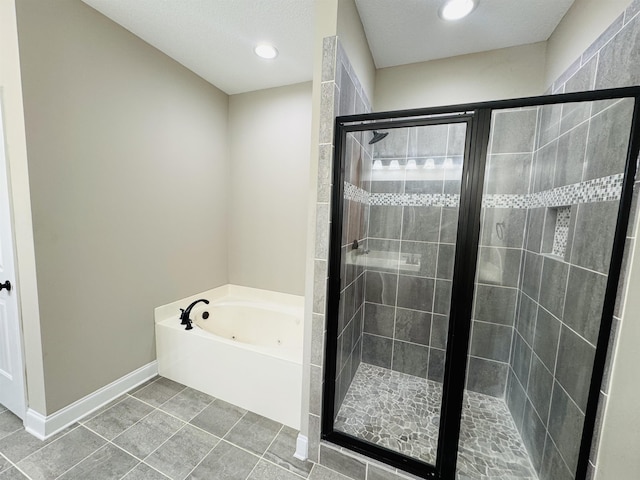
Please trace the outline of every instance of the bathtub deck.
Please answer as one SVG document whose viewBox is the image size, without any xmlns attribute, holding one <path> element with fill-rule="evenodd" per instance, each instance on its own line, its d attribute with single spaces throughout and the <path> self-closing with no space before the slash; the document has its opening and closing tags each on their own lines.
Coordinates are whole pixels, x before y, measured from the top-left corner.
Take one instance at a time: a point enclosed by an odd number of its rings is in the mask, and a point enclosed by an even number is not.
<svg viewBox="0 0 640 480">
<path fill-rule="evenodd" d="M 336 418 L 335 429 L 370 442 L 417 458 L 428 463 L 435 463 L 440 413 L 442 384 L 367 364 L 361 363 Z M 462 422 L 458 469 L 461 478 L 469 477 L 475 480 L 519 479 L 526 480 L 538 480 L 532 468 L 525 448 L 504 401 L 489 396 L 466 391 Z"/>
</svg>

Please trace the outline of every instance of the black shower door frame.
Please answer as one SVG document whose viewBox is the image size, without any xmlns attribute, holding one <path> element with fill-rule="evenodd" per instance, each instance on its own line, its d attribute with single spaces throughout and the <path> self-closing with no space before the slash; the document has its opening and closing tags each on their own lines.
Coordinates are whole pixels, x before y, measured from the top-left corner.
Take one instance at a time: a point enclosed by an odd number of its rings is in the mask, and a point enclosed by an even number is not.
<svg viewBox="0 0 640 480">
<path fill-rule="evenodd" d="M 493 111 L 498 110 L 565 103 L 634 98 L 634 108 L 623 182 L 602 314 L 591 380 L 576 476 L 577 480 L 586 478 L 601 384 L 603 378 L 631 206 L 638 158 L 640 153 L 640 86 L 612 89 L 440 107 L 354 115 L 337 117 L 335 121 L 332 202 L 328 274 L 327 329 L 321 433 L 322 440 L 339 445 L 423 478 L 442 480 L 455 480 L 466 372 L 479 243 L 481 210 L 485 169 Z M 341 253 L 345 152 L 346 137 L 349 132 L 456 123 L 467 123 L 461 187 L 454 268 L 437 453 L 435 466 L 334 430 L 336 362 L 340 292 Z"/>
</svg>

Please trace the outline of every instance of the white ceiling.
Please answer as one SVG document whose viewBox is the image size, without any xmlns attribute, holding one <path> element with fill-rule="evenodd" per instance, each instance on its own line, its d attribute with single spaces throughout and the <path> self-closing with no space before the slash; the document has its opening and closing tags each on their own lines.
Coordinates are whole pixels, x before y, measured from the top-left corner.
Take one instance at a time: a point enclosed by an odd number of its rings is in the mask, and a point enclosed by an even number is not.
<svg viewBox="0 0 640 480">
<path fill-rule="evenodd" d="M 478 6 L 467 18 L 454 22 L 445 22 L 438 17 L 438 10 L 444 0 L 355 0 L 377 68 L 389 67 L 538 42 L 547 40 L 575 0 L 479 0 Z"/>
<path fill-rule="evenodd" d="M 233 94 L 308 81 L 312 80 L 313 62 L 314 0 L 82 0 L 86 3 L 222 90 L 228 94 Z M 252 49 L 260 42 L 269 42 L 277 47 L 280 55 L 274 60 L 265 60 L 256 56 Z"/>
<path fill-rule="evenodd" d="M 235 94 L 312 80 L 313 61 L 314 3 L 321 0 L 81 0 L 227 93 Z M 355 0 L 376 65 L 381 68 L 543 41 L 549 37 L 574 0 L 483 0 L 469 17 L 454 23 L 441 21 L 436 13 L 443 0 Z M 281 52 L 275 60 L 262 60 L 253 53 L 253 47 L 259 42 L 271 42 Z"/>
</svg>

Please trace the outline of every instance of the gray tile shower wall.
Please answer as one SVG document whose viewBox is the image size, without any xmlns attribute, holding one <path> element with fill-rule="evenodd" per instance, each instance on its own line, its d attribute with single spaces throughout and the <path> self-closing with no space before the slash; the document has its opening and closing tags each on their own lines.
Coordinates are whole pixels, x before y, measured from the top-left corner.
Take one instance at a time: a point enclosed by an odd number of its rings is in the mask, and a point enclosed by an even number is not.
<svg viewBox="0 0 640 480">
<path fill-rule="evenodd" d="M 310 398 L 308 424 L 309 458 L 318 463 L 320 440 L 320 422 L 322 406 L 324 351 L 326 336 L 326 295 L 327 291 L 331 192 L 332 187 L 333 137 L 334 118 L 338 115 L 370 112 L 370 103 L 336 36 L 323 39 L 322 73 L 317 184 L 316 224 L 316 237 L 313 268 L 314 274 L 310 375 Z M 339 370 L 335 386 L 337 406 L 347 389 L 360 362 L 362 341 L 361 334 L 364 271 L 358 267 L 357 253 L 351 249 L 346 239 L 356 237 L 361 240 L 369 214 L 369 209 L 363 201 L 369 189 L 365 179 L 370 161 L 365 161 L 370 152 L 361 136 L 353 135 L 349 138 L 350 146 L 345 165 L 350 188 L 345 190 L 346 198 L 344 212 L 341 275 L 342 282 L 339 321 L 339 338 L 337 363 Z"/>
<path fill-rule="evenodd" d="M 371 148 L 363 131 L 347 134 L 344 162 L 344 179 L 345 185 L 342 228 L 341 283 L 340 309 L 338 319 L 338 339 L 335 399 L 336 411 L 339 409 L 361 361 L 362 356 L 365 286 L 365 271 L 363 257 L 366 244 L 366 232 L 369 224 L 370 208 L 367 199 L 370 192 Z M 335 86 L 338 99 L 333 101 L 337 108 L 336 115 L 346 115 L 362 113 L 367 109 L 368 102 L 341 46 L 336 42 L 336 71 Z"/>
<path fill-rule="evenodd" d="M 514 327 L 527 210 L 525 209 L 531 174 L 538 111 L 534 108 L 498 111 L 492 117 L 492 130 L 485 176 L 484 195 L 491 197 L 504 195 L 517 200 L 507 208 L 501 208 L 485 201 L 481 214 L 482 219 L 471 335 L 467 379 L 468 390 L 503 398 L 505 394 Z"/>
<path fill-rule="evenodd" d="M 614 175 L 623 171 L 630 123 L 631 101 L 613 101 L 542 107 L 538 124 L 532 193 L 582 182 L 586 192 L 594 192 L 594 179 L 603 179 L 604 193 L 569 196 L 554 205 L 565 206 L 559 209 L 543 206 L 529 209 L 524 244 L 525 249 L 507 390 L 507 403 L 541 480 L 560 478 L 574 478 L 599 325 L 617 214 L 619 190 L 609 190 Z M 627 86 L 640 84 L 637 58 L 640 41 L 640 1 L 636 1 L 553 86 L 553 92 L 567 92 Z M 569 215 L 566 238 L 558 239 L 558 221 Z M 594 470 L 597 458 L 597 427 L 589 465 Z M 635 231 L 629 230 L 625 252 L 635 243 Z M 606 376 L 601 395 L 601 411 L 607 398 Z M 616 344 L 614 330 L 610 345 Z M 558 242 L 566 244 L 558 250 Z M 620 322 L 614 317 L 614 326 Z"/>
<path fill-rule="evenodd" d="M 507 402 L 539 474 L 544 475 L 541 469 L 544 454 L 562 460 L 566 472 L 575 472 L 580 438 L 593 362 L 597 335 L 618 207 L 618 201 L 603 201 L 596 196 L 568 205 L 564 209 L 538 208 L 529 210 L 519 305 L 511 359 Z M 544 120 L 554 118 L 557 125 L 562 125 L 566 117 L 575 115 L 575 106 L 560 108 L 560 116 L 544 115 L 539 127 L 538 141 L 549 142 L 535 149 L 535 178 L 548 176 L 547 180 L 533 181 L 534 190 L 542 185 L 564 186 L 564 182 L 576 180 L 576 176 L 566 175 L 559 179 L 557 172 L 581 172 L 581 181 L 593 179 L 588 173 L 591 158 L 587 152 L 596 144 L 608 146 L 608 150 L 599 152 L 597 158 L 606 158 L 605 167 L 599 166 L 599 175 L 608 176 L 623 171 L 628 138 L 615 134 L 608 137 L 603 133 L 611 128 L 602 121 L 607 110 L 598 111 L 594 116 L 589 105 L 585 110 L 590 112 L 583 124 L 563 133 L 560 127 L 554 129 L 559 139 L 554 139 L 547 133 L 552 129 Z M 579 155 L 559 156 L 560 149 L 552 156 L 544 152 L 551 145 L 558 145 L 585 124 L 588 135 L 580 137 L 587 146 Z M 567 227 L 558 247 L 558 223 L 563 217 Z M 621 102 L 607 109 L 624 109 Z"/>
<path fill-rule="evenodd" d="M 365 284 L 362 361 L 399 372 L 435 381 L 442 381 L 448 319 L 448 308 L 455 250 L 455 228 L 457 221 L 457 207 L 444 207 L 449 201 L 456 205 L 458 200 L 445 195 L 459 194 L 462 157 L 464 148 L 465 128 L 461 124 L 392 129 L 387 137 L 374 145 L 372 158 L 379 166 L 371 171 L 371 202 L 368 227 Z M 398 163 L 397 170 L 390 167 L 391 160 Z M 410 159 L 415 168 L 406 168 Z"/>
</svg>

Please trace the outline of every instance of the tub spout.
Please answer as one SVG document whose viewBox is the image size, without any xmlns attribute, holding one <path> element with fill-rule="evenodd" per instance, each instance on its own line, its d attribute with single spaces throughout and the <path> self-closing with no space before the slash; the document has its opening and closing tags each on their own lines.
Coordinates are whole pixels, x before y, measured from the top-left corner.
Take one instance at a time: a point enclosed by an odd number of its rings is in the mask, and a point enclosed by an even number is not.
<svg viewBox="0 0 640 480">
<path fill-rule="evenodd" d="M 190 314 L 194 306 L 200 302 L 204 302 L 205 304 L 209 304 L 209 301 L 205 299 L 198 299 L 190 304 L 186 309 L 181 309 L 181 316 L 180 314 L 181 325 L 186 325 L 185 330 L 192 330 L 192 321 L 190 318 Z"/>
</svg>

